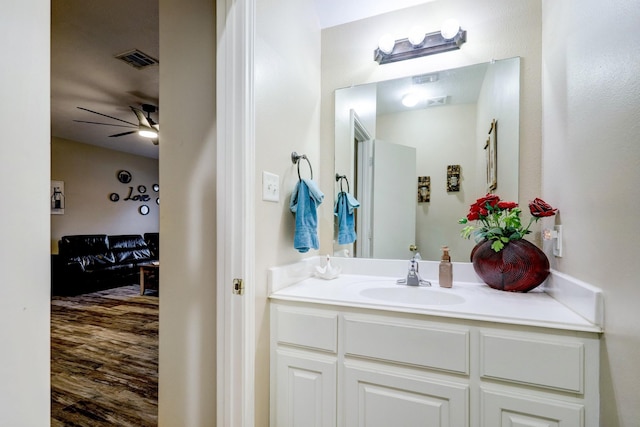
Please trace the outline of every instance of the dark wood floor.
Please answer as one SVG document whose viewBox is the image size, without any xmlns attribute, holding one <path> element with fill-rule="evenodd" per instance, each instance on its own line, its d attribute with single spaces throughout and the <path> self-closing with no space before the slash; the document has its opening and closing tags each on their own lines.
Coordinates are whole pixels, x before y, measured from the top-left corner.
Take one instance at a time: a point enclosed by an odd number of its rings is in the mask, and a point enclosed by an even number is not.
<svg viewBox="0 0 640 427">
<path fill-rule="evenodd" d="M 158 295 L 153 291 L 146 291 L 145 296 L 140 296 L 138 286 L 127 286 L 120 288 L 72 297 L 52 297 L 51 309 L 51 426 L 75 426 L 98 427 L 103 426 L 134 427 L 157 426 L 158 370 Z"/>
</svg>

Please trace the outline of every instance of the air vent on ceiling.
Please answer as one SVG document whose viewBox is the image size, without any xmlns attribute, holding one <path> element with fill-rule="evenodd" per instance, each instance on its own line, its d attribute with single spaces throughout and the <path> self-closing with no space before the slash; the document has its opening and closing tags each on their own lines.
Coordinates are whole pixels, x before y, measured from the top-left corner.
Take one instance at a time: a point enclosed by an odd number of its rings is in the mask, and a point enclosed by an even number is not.
<svg viewBox="0 0 640 427">
<path fill-rule="evenodd" d="M 448 96 L 443 96 L 430 98 L 426 100 L 426 106 L 428 107 L 444 105 L 448 102 L 447 101 Z"/>
<path fill-rule="evenodd" d="M 439 74 L 437 73 L 434 73 L 430 74 L 426 74 L 414 76 L 413 75 L 412 80 L 413 84 L 420 84 L 431 83 L 435 82 L 439 80 Z"/>
<path fill-rule="evenodd" d="M 136 49 L 131 50 L 115 56 L 116 59 L 119 59 L 134 67 L 134 68 L 141 69 L 151 65 L 159 64 L 158 60 Z"/>
</svg>

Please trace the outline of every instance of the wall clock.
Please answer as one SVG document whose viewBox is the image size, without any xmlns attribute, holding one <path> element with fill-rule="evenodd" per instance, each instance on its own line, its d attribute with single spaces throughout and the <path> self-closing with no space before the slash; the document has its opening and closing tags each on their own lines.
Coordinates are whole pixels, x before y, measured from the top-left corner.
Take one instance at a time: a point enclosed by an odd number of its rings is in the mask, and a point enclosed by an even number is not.
<svg viewBox="0 0 640 427">
<path fill-rule="evenodd" d="M 120 182 L 125 184 L 130 182 L 132 178 L 132 176 L 130 172 L 125 170 L 121 170 L 117 173 L 117 177 Z"/>
</svg>

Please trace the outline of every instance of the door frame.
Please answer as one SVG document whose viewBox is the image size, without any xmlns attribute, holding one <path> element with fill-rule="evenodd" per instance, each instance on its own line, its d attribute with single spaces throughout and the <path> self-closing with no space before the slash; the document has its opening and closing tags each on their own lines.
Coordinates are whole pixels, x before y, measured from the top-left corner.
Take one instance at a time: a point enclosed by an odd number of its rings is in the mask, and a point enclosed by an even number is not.
<svg viewBox="0 0 640 427">
<path fill-rule="evenodd" d="M 255 381 L 255 258 L 255 204 L 254 200 L 255 154 L 254 54 L 255 12 L 255 0 L 219 0 L 217 4 L 216 100 L 217 132 L 217 338 L 217 425 L 233 427 L 252 427 L 255 423 L 254 385 Z M 242 279 L 244 284 L 243 295 L 234 294 L 233 279 Z"/>
</svg>

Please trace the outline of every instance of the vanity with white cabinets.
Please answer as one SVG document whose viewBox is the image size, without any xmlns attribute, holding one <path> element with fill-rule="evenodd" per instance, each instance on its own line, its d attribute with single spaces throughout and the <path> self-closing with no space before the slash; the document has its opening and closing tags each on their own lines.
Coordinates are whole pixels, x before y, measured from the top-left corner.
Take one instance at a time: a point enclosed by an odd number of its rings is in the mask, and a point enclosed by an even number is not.
<svg viewBox="0 0 640 427">
<path fill-rule="evenodd" d="M 550 285 L 548 291 L 519 294 L 496 291 L 478 282 L 468 265 L 454 265 L 454 288 L 408 288 L 394 283 L 394 261 L 362 266 L 363 260 L 340 259 L 344 272 L 338 279 L 327 281 L 309 276 L 316 259 L 311 259 L 294 265 L 275 268 L 270 272 L 271 296 L 271 425 L 275 427 L 300 426 L 379 426 L 500 427 L 531 426 L 594 427 L 599 424 L 599 342 L 602 329 L 599 323 L 602 301 L 597 289 L 586 287 L 575 290 L 558 280 L 563 294 L 578 293 L 580 302 L 571 309 L 550 295 L 559 290 Z M 428 279 L 434 266 L 424 261 L 420 266 Z M 376 274 L 362 276 L 361 271 Z"/>
</svg>

